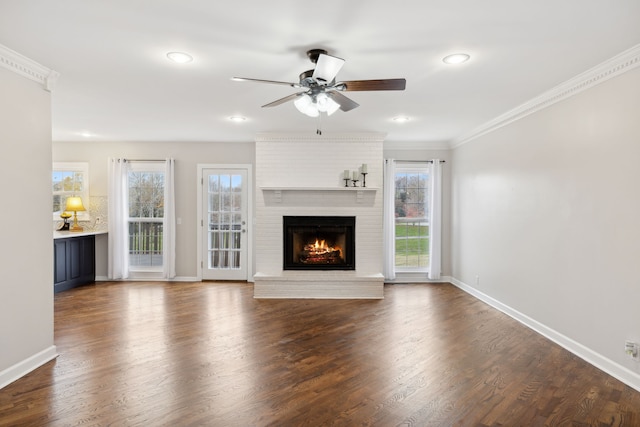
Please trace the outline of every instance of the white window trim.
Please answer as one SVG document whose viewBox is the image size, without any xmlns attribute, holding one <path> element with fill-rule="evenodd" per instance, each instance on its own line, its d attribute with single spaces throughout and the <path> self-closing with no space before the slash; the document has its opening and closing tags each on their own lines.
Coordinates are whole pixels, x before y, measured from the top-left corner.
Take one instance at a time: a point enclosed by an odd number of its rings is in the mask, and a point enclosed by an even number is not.
<svg viewBox="0 0 640 427">
<path fill-rule="evenodd" d="M 78 221 L 91 221 L 90 208 L 90 203 L 89 196 L 90 198 L 89 179 L 89 162 L 53 162 L 52 168 L 52 172 L 59 171 L 78 171 L 83 173 L 84 185 L 83 191 L 79 194 L 75 194 L 81 197 L 86 211 L 77 213 Z M 52 217 L 54 221 L 61 221 L 60 215 L 62 211 L 52 212 Z M 52 196 L 53 198 L 53 191 Z"/>
<path fill-rule="evenodd" d="M 147 267 L 143 266 L 131 266 L 129 263 L 129 279 L 145 280 L 162 279 L 163 270 L 163 266 L 151 266 Z M 134 172 L 165 172 L 165 161 L 138 161 L 132 160 L 128 162 L 129 171 Z M 145 222 L 150 222 L 165 223 L 165 217 L 160 218 L 145 218 Z M 133 219 L 127 215 L 126 222 L 128 223 Z M 129 186 L 127 178 L 127 188 Z M 128 210 L 128 202 L 127 200 L 127 212 Z"/>
<path fill-rule="evenodd" d="M 419 162 L 404 163 L 400 160 L 396 160 L 396 166 L 395 173 L 410 173 L 414 174 L 421 173 L 427 173 L 430 165 L 429 161 Z M 430 265 L 426 267 L 408 266 L 395 266 L 396 273 L 426 273 L 429 271 Z M 425 200 L 425 209 L 427 209 L 429 205 L 428 200 Z M 430 222 L 425 219 L 425 223 L 430 226 Z M 407 219 L 407 222 L 411 222 L 411 219 Z M 428 238 L 431 238 L 430 234 Z"/>
</svg>

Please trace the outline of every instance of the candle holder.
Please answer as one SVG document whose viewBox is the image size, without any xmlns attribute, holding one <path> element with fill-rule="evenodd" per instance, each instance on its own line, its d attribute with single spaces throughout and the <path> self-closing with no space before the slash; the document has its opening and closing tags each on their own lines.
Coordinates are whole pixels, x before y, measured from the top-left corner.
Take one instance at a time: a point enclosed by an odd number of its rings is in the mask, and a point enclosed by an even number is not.
<svg viewBox="0 0 640 427">
<path fill-rule="evenodd" d="M 362 187 L 366 187 L 366 177 L 367 173 L 366 172 L 362 172 L 364 173 L 361 173 L 363 177 L 363 180 Z"/>
<path fill-rule="evenodd" d="M 348 187 L 349 186 L 348 183 L 350 180 L 349 178 L 343 178 L 345 182 L 345 183 L 344 187 Z"/>
<path fill-rule="evenodd" d="M 352 178 L 351 182 L 352 180 L 352 187 L 357 187 L 357 182 L 359 182 L 359 180 L 355 179 L 354 181 Z"/>
</svg>

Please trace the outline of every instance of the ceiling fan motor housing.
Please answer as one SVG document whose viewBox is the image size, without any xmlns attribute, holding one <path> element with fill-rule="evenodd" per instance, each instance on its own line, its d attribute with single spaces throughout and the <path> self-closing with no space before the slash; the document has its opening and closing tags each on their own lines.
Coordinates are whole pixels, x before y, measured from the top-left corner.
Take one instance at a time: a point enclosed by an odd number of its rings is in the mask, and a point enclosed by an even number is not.
<svg viewBox="0 0 640 427">
<path fill-rule="evenodd" d="M 315 80 L 313 77 L 313 74 L 314 70 L 309 70 L 302 72 L 299 76 L 300 84 L 305 87 L 310 87 L 313 82 L 314 84 Z"/>
<path fill-rule="evenodd" d="M 327 54 L 327 51 L 323 49 L 312 49 L 308 51 L 307 50 L 307 55 L 311 61 L 313 63 L 317 63 L 320 54 Z"/>
</svg>

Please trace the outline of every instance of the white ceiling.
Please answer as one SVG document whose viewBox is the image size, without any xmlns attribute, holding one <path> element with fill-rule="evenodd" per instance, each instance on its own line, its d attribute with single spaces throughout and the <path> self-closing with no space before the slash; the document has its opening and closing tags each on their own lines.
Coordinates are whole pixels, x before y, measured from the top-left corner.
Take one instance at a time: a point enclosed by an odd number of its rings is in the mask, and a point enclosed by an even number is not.
<svg viewBox="0 0 640 427">
<path fill-rule="evenodd" d="M 253 141 L 257 131 L 290 131 L 315 133 L 318 120 L 301 115 L 290 102 L 270 109 L 260 106 L 295 92 L 293 87 L 231 81 L 233 76 L 296 82 L 300 73 L 314 67 L 305 55 L 309 48 L 322 48 L 346 61 L 337 80 L 407 78 L 407 89 L 402 92 L 344 92 L 361 107 L 322 119 L 323 132 L 385 131 L 391 143 L 418 142 L 436 144 L 450 141 L 640 42 L 640 0 L 546 0 L 528 1 L 498 0 L 394 1 L 372 0 L 325 0 L 321 2 L 245 0 L 226 2 L 207 0 L 0 0 L 0 44 L 61 73 L 53 93 L 53 140 L 196 141 Z M 168 51 L 185 51 L 194 57 L 193 63 L 178 65 L 165 59 Z M 458 52 L 469 53 L 472 60 L 457 66 L 443 64 L 443 56 Z M 409 116 L 410 122 L 399 125 L 391 119 L 399 115 Z M 234 114 L 248 118 L 240 124 L 227 120 Z M 94 135 L 88 139 L 80 135 L 85 131 Z"/>
</svg>

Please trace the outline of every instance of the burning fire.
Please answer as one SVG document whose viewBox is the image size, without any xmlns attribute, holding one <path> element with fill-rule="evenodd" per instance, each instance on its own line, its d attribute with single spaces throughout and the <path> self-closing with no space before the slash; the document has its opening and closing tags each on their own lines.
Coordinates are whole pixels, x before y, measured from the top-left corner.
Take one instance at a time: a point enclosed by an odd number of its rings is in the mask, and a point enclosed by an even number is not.
<svg viewBox="0 0 640 427">
<path fill-rule="evenodd" d="M 315 242 L 304 245 L 304 249 L 300 256 L 300 262 L 308 264 L 334 264 L 342 262 L 342 249 L 338 246 L 331 246 L 327 244 L 325 240 L 320 240 L 316 238 Z"/>
<path fill-rule="evenodd" d="M 304 246 L 304 250 L 309 252 L 310 254 L 319 255 L 327 253 L 331 253 L 336 251 L 341 252 L 341 248 L 337 247 L 332 247 L 326 244 L 326 240 L 321 240 L 315 239 L 315 243 L 311 243 Z"/>
</svg>

